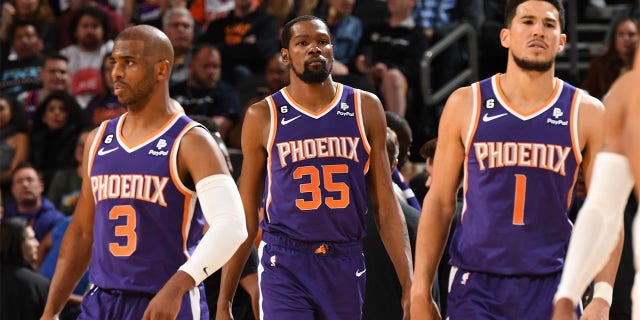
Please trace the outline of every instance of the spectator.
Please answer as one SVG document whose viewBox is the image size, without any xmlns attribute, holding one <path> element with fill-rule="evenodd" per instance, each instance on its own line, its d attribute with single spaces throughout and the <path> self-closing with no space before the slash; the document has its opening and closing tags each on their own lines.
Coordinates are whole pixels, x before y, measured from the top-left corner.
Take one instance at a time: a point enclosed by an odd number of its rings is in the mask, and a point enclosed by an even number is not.
<svg viewBox="0 0 640 320">
<path fill-rule="evenodd" d="M 250 320 L 259 319 L 259 296 L 257 271 L 258 259 L 258 253 L 253 247 L 251 253 L 242 271 L 240 281 L 233 300 L 232 313 L 235 320 Z M 207 303 L 209 307 L 210 318 L 215 319 L 217 312 L 217 305 L 221 281 L 221 270 L 218 270 L 209 277 L 204 280 Z M 222 152 L 226 161 L 229 171 L 233 174 L 234 169 L 231 163 L 229 152 L 227 147 L 220 136 L 217 125 L 209 117 L 197 115 L 192 117 L 192 119 L 201 123 L 208 129 Z"/>
<path fill-rule="evenodd" d="M 386 111 L 385 113 L 387 125 L 394 133 L 397 138 L 399 147 L 399 154 L 396 156 L 397 162 L 392 171 L 391 177 L 394 184 L 394 188 L 401 202 L 405 202 L 417 210 L 421 210 L 421 206 L 414 193 L 407 183 L 401 171 L 403 168 L 411 170 L 411 177 L 414 169 L 409 162 L 410 150 L 412 143 L 412 130 L 407 121 L 402 117 L 394 112 Z"/>
<path fill-rule="evenodd" d="M 47 197 L 62 213 L 68 216 L 72 215 L 75 209 L 82 183 L 82 159 L 85 143 L 91 128 L 86 128 L 79 134 L 74 152 L 75 167 L 59 170 L 54 175 L 51 184 L 48 188 Z"/>
<path fill-rule="evenodd" d="M 57 45 L 58 50 L 64 48 L 72 44 L 72 32 L 68 32 L 73 15 L 78 10 L 85 7 L 94 7 L 100 9 L 108 16 L 110 22 L 109 25 L 109 29 L 105 29 L 105 36 L 110 39 L 121 32 L 127 25 L 121 14 L 102 4 L 95 0 L 69 0 L 69 8 L 63 12 L 57 20 L 59 29 L 65 31 L 60 33 Z"/>
<path fill-rule="evenodd" d="M 239 90 L 241 94 L 244 92 L 250 92 L 250 96 L 246 99 L 241 100 L 244 106 L 238 121 L 232 128 L 228 136 L 227 140 L 229 147 L 240 149 L 242 128 L 244 121 L 244 114 L 249 106 L 256 102 L 281 89 L 289 84 L 289 71 L 286 65 L 283 63 L 281 55 L 279 53 L 272 56 L 267 63 L 265 75 L 258 78 L 259 84 L 253 83 L 251 89 L 239 86 Z"/>
<path fill-rule="evenodd" d="M 334 59 L 332 71 L 332 75 L 346 75 L 350 74 L 349 67 L 352 67 L 356 56 L 358 46 L 363 33 L 362 24 L 359 18 L 352 15 L 353 7 L 356 1 L 354 0 L 326 0 L 318 17 L 325 19 L 331 31 L 334 51 Z"/>
<path fill-rule="evenodd" d="M 29 120 L 32 120 L 36 110 L 40 104 L 52 91 L 59 90 L 68 91 L 70 83 L 69 72 L 69 62 L 67 57 L 58 53 L 53 53 L 48 55 L 44 58 L 44 62 L 42 68 L 39 73 L 39 78 L 43 86 L 31 90 L 20 93 L 17 97 L 18 102 L 23 106 L 27 113 Z"/>
<path fill-rule="evenodd" d="M 158 28 L 161 28 L 161 22 L 162 14 L 167 8 L 169 1 L 158 1 L 136 0 L 124 0 L 122 11 L 122 15 L 125 21 L 129 25 L 133 25 L 144 24 L 151 25 Z"/>
<path fill-rule="evenodd" d="M 38 26 L 39 36 L 43 41 L 44 52 L 48 53 L 54 50 L 57 39 L 57 30 L 55 17 L 47 0 L 10 0 L 5 2 L 2 7 L 2 17 L 0 23 L 0 42 L 5 42 L 11 38 L 11 30 L 18 22 L 28 22 Z"/>
<path fill-rule="evenodd" d="M 174 62 L 171 75 L 170 86 L 188 80 L 189 76 L 189 65 L 191 58 L 191 50 L 193 46 L 194 38 L 194 20 L 189 11 L 185 8 L 180 7 L 176 7 L 168 10 L 163 17 L 163 25 L 162 29 L 171 42 L 174 52 Z"/>
<path fill-rule="evenodd" d="M 357 0 L 353 10 L 353 15 L 360 18 L 363 25 L 363 30 L 369 30 L 373 26 L 378 24 L 388 18 L 389 12 L 387 6 L 387 0 Z"/>
<path fill-rule="evenodd" d="M 631 68 L 632 63 L 639 37 L 640 26 L 637 20 L 630 18 L 623 18 L 615 23 L 608 42 L 606 50 L 604 54 L 593 59 L 590 66 L 583 88 L 596 98 L 602 99 L 616 79 Z"/>
<path fill-rule="evenodd" d="M 7 218 L 15 217 L 19 217 L 27 221 L 29 225 L 33 227 L 36 239 L 40 242 L 47 235 L 60 220 L 65 216 L 57 210 L 49 200 L 42 196 L 44 186 L 41 173 L 30 163 L 21 163 L 14 171 L 11 190 L 16 202 L 5 206 L 5 210 L 1 226 Z M 38 251 L 37 258 L 33 264 L 35 270 L 39 267 L 43 259 L 51 247 L 39 246 Z"/>
<path fill-rule="evenodd" d="M 192 60 L 189 65 L 190 73 L 188 81 L 183 82 L 171 88 L 171 96 L 179 102 L 183 107 L 187 115 L 204 115 L 212 118 L 218 127 L 221 137 L 226 140 L 228 132 L 234 123 L 238 118 L 241 110 L 239 96 L 234 87 L 221 80 L 221 62 L 220 53 L 216 47 L 209 44 L 197 44 L 192 51 Z"/>
<path fill-rule="evenodd" d="M 320 0 L 265 0 L 263 6 L 266 7 L 267 11 L 277 17 L 280 26 L 284 26 L 286 22 L 296 17 L 300 16 L 313 14 L 319 4 Z"/>
<path fill-rule="evenodd" d="M 414 21 L 412 15 L 416 0 L 398 0 L 387 2 L 388 8 L 391 15 L 387 21 L 377 25 L 368 30 L 363 37 L 359 54 L 356 60 L 356 66 L 359 72 L 369 77 L 380 93 L 386 110 L 392 111 L 403 117 L 406 115 L 408 107 L 408 92 L 418 96 L 420 92 L 418 66 L 424 52 L 428 45 L 428 40 Z M 415 100 L 420 103 L 421 98 Z"/>
<path fill-rule="evenodd" d="M 42 240 L 42 245 L 47 245 L 51 247 L 51 249 L 47 254 L 40 269 L 40 274 L 49 280 L 52 280 L 57 261 L 63 236 L 73 216 L 67 216 L 58 223 L 56 224 L 51 233 L 50 233 Z M 60 320 L 76 320 L 80 312 L 80 305 L 83 296 L 89 288 L 88 270 L 82 277 L 67 302 L 67 304 L 60 314 Z"/>
<path fill-rule="evenodd" d="M 97 126 L 103 121 L 112 119 L 121 115 L 127 111 L 126 107 L 120 104 L 114 93 L 114 87 L 111 73 L 113 69 L 113 65 L 110 59 L 110 53 L 106 53 L 101 66 L 102 82 L 102 89 L 99 94 L 95 96 L 90 100 L 86 110 L 86 114 L 91 124 Z"/>
<path fill-rule="evenodd" d="M 13 202 L 13 198 L 10 191 L 11 177 L 14 169 L 21 163 L 28 160 L 29 154 L 29 145 L 28 124 L 26 116 L 23 109 L 14 101 L 8 97 L 0 95 L 0 192 L 0 202 L 9 203 Z"/>
<path fill-rule="evenodd" d="M 508 58 L 508 50 L 501 45 L 501 41 L 499 35 L 504 23 L 504 9 L 506 4 L 506 0 L 484 0 L 484 9 L 485 21 L 479 29 L 478 41 L 479 57 L 479 74 L 481 79 L 490 77 L 497 73 L 504 73 L 506 69 L 506 62 Z"/>
<path fill-rule="evenodd" d="M 267 60 L 279 50 L 278 38 L 279 30 L 278 21 L 276 17 L 268 13 L 253 0 L 234 0 L 235 6 L 228 16 L 212 22 L 208 27 L 204 35 L 200 37 L 199 42 L 208 42 L 218 46 L 223 63 L 222 79 L 234 85 L 240 80 L 252 74 L 263 74 Z"/>
<path fill-rule="evenodd" d="M 367 228 L 367 234 L 363 240 L 364 253 L 367 269 L 367 279 L 363 309 L 363 319 L 403 319 L 402 307 L 399 302 L 402 295 L 402 290 L 392 263 L 377 231 L 376 222 L 372 215 L 368 214 L 366 218 Z M 416 233 L 420 212 L 403 201 L 396 195 L 402 209 L 407 228 L 411 249 L 412 257 L 415 253 L 415 247 Z M 390 167 L 389 173 L 394 171 L 398 162 L 399 150 L 399 144 L 397 136 L 393 130 L 387 127 L 386 144 Z M 438 292 L 434 289 L 434 297 L 438 297 Z"/>
<path fill-rule="evenodd" d="M 100 72 L 100 66 L 106 53 L 111 51 L 113 46 L 113 42 L 108 36 L 108 31 L 110 27 L 110 23 L 107 15 L 100 9 L 93 7 L 84 7 L 77 10 L 72 17 L 69 29 L 73 45 L 68 46 L 61 50 L 61 53 L 68 57 L 69 61 L 71 82 L 71 92 L 76 98 L 82 109 L 86 108 L 90 99 L 95 95 L 100 93 L 102 86 L 102 76 Z"/>
<path fill-rule="evenodd" d="M 15 59 L 5 59 L 0 65 L 1 72 L 0 81 L 0 93 L 16 95 L 23 91 L 33 89 L 42 85 L 38 76 L 40 70 L 43 62 L 42 51 L 43 53 L 43 42 L 38 33 L 37 26 L 32 22 L 16 22 L 10 32 L 10 39 L 11 47 L 16 55 Z"/>
<path fill-rule="evenodd" d="M 85 121 L 84 113 L 79 106 L 73 97 L 66 92 L 62 91 L 53 91 L 43 102 L 36 112 L 33 127 L 31 134 L 31 160 L 35 167 L 43 172 L 44 182 L 45 186 L 49 186 L 56 171 L 68 168 L 74 167 L 74 151 L 80 130 L 84 127 Z"/>
<path fill-rule="evenodd" d="M 189 9 L 193 18 L 203 30 L 213 21 L 226 16 L 234 7 L 234 2 L 231 0 L 194 0 L 190 2 Z"/>
<path fill-rule="evenodd" d="M 457 0 L 439 0 L 435 1 L 425 0 L 418 0 L 414 12 L 414 17 L 421 27 L 426 36 L 430 39 L 433 39 L 437 30 L 449 23 L 451 18 L 450 13 L 456 4 Z"/>
<path fill-rule="evenodd" d="M 31 266 L 37 258 L 39 244 L 34 234 L 34 230 L 28 224 L 26 220 L 16 217 L 3 220 L 0 226 L 0 262 L 1 266 L 0 279 L 0 319 L 11 319 L 34 320 L 39 319 L 44 309 L 49 287 L 49 281 L 33 270 Z"/>
</svg>

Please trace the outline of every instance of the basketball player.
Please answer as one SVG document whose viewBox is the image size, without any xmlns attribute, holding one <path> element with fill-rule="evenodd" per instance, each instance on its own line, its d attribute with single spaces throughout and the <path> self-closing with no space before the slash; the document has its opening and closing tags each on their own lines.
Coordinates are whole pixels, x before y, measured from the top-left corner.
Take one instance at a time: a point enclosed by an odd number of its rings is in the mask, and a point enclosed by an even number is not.
<svg viewBox="0 0 640 320">
<path fill-rule="evenodd" d="M 380 102 L 375 95 L 334 82 L 330 75 L 333 59 L 332 44 L 328 26 L 315 16 L 301 16 L 290 21 L 283 27 L 281 56 L 290 73 L 290 85 L 250 107 L 247 112 L 242 134 L 243 165 L 239 184 L 247 220 L 250 240 L 254 237 L 258 223 L 258 206 L 263 195 L 265 202 L 262 241 L 259 248 L 260 264 L 258 268 L 261 294 L 260 315 L 261 319 L 361 319 L 367 267 L 364 263 L 362 240 L 365 234 L 366 192 L 370 193 L 375 205 L 368 213 L 376 215 L 381 236 L 392 260 L 403 289 L 404 316 L 408 318 L 410 285 L 412 277 L 410 249 L 402 214 L 393 193 L 385 144 L 386 124 L 384 112 Z M 253 241 L 246 241 L 239 251 L 223 269 L 223 285 L 219 302 L 218 315 L 230 305 L 239 274 Z"/>
<path fill-rule="evenodd" d="M 91 261 L 90 282 L 94 284 L 83 300 L 81 319 L 208 319 L 208 312 L 201 282 L 228 260 L 247 236 L 241 200 L 218 147 L 205 129 L 184 115 L 181 107 L 169 98 L 168 87 L 173 59 L 173 51 L 167 36 L 152 26 L 135 26 L 125 30 L 117 37 L 111 57 L 115 92 L 120 102 L 128 107 L 128 112 L 115 120 L 106 121 L 88 137 L 84 155 L 83 184 L 74 217 L 65 235 L 44 314 L 42 319 L 52 319 L 62 308 L 78 280 Z M 209 226 L 203 237 L 205 219 Z"/>
<path fill-rule="evenodd" d="M 462 179 L 464 203 L 449 249 L 452 268 L 446 315 L 450 319 L 550 319 L 552 312 L 552 301 L 560 276 L 572 227 L 568 214 L 579 166 L 588 174 L 591 161 L 601 144 L 603 107 L 600 102 L 554 76 L 554 59 L 565 45 L 566 36 L 561 33 L 564 23 L 564 9 L 560 0 L 512 0 L 507 3 L 505 10 L 505 27 L 500 34 L 501 44 L 510 50 L 506 72 L 455 91 L 448 100 L 442 117 L 434 165 L 432 185 L 425 199 L 417 238 L 415 280 L 412 290 L 412 319 L 439 319 L 440 315 L 430 294 L 435 274 L 456 206 L 456 192 Z M 599 281 L 613 282 L 618 259 L 611 259 L 613 267 L 605 270 L 598 277 Z M 605 303 L 593 305 L 608 309 Z"/>
<path fill-rule="evenodd" d="M 592 176 L 592 185 L 578 217 L 571 239 L 561 281 L 555 298 L 556 302 L 553 320 L 574 319 L 573 308 L 593 276 L 609 257 L 618 237 L 616 230 L 622 230 L 623 214 L 628 195 L 633 187 L 634 181 L 640 181 L 639 153 L 640 131 L 636 121 L 640 113 L 640 94 L 636 88 L 640 79 L 640 50 L 637 50 L 633 69 L 623 75 L 614 83 L 605 99 L 605 125 L 603 146 L 595 161 Z M 632 320 L 640 319 L 640 286 L 639 282 L 640 274 L 637 270 L 632 294 Z M 637 219 L 633 225 L 633 242 L 636 270 L 640 263 L 640 224 Z M 600 283 L 595 283 L 595 290 L 605 290 L 611 292 L 612 288 Z"/>
</svg>

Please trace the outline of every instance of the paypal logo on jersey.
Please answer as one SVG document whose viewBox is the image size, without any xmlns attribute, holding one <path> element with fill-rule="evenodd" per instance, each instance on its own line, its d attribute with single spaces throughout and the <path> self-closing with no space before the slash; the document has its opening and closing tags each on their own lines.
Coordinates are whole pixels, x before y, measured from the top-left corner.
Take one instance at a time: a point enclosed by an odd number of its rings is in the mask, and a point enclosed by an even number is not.
<svg viewBox="0 0 640 320">
<path fill-rule="evenodd" d="M 552 117 L 556 119 L 547 118 L 547 119 L 546 123 L 554 125 L 558 125 L 567 126 L 568 124 L 568 120 L 560 120 L 559 118 L 563 116 L 564 114 L 560 108 L 555 107 L 553 110 Z"/>
<path fill-rule="evenodd" d="M 356 115 L 354 114 L 356 113 L 347 111 L 350 107 L 347 103 L 343 102 L 342 102 L 340 106 L 340 110 L 337 110 L 336 114 L 340 116 L 347 116 L 352 117 Z"/>
<path fill-rule="evenodd" d="M 166 147 L 167 147 L 167 143 L 165 139 L 159 139 L 155 147 L 155 148 L 159 150 L 150 149 L 147 155 L 158 156 L 167 156 L 169 152 L 168 150 L 161 150 Z"/>
</svg>

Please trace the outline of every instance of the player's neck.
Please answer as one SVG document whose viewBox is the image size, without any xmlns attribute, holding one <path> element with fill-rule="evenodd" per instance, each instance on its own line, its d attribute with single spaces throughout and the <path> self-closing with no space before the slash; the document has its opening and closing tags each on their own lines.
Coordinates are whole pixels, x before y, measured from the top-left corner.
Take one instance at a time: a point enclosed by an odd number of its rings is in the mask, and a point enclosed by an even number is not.
<svg viewBox="0 0 640 320">
<path fill-rule="evenodd" d="M 128 143 L 134 145 L 145 139 L 150 135 L 160 129 L 177 113 L 181 111 L 179 105 L 174 105 L 167 95 L 166 99 L 149 99 L 147 103 L 140 108 L 129 108 L 129 112 L 124 120 L 121 131 L 122 135 Z"/>
<path fill-rule="evenodd" d="M 308 84 L 298 79 L 292 79 L 290 84 L 286 88 L 290 97 L 294 99 L 296 103 L 311 111 L 316 112 L 327 106 L 334 98 L 337 88 L 337 84 L 329 77 L 321 83 Z"/>
<path fill-rule="evenodd" d="M 527 112 L 542 105 L 552 95 L 557 84 L 552 70 L 545 72 L 526 72 L 518 70 L 514 72 L 510 72 L 500 75 L 499 84 L 501 90 L 509 102 L 521 112 Z"/>
</svg>

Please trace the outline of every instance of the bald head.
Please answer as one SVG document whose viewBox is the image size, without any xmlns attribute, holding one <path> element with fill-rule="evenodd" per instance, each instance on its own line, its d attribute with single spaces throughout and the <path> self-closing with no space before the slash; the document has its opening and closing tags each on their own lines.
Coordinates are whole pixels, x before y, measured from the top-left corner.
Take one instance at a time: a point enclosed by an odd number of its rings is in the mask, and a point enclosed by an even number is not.
<svg viewBox="0 0 640 320">
<path fill-rule="evenodd" d="M 174 54 L 172 45 L 168 37 L 160 30 L 152 26 L 146 25 L 137 25 L 125 29 L 116 37 L 115 41 L 135 40 L 144 41 L 144 56 L 155 62 L 165 60 L 169 61 L 172 67 L 173 66 Z"/>
</svg>

